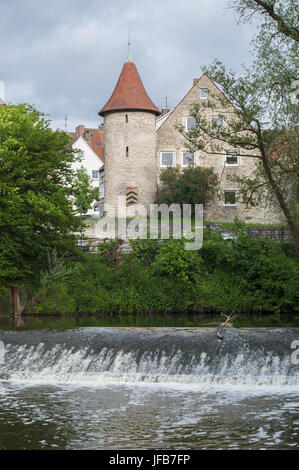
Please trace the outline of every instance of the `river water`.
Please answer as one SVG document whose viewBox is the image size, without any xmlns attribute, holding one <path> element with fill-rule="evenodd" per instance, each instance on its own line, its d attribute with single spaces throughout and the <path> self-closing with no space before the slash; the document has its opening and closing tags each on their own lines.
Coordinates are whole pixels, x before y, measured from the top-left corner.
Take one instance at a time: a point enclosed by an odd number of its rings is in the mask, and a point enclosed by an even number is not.
<svg viewBox="0 0 299 470">
<path fill-rule="evenodd" d="M 290 345 L 299 338 L 299 328 L 263 328 L 225 329 L 223 341 L 216 338 L 216 328 L 118 328 L 84 327 L 60 331 L 51 330 L 1 331 L 0 337 L 3 347 L 0 351 L 0 449 L 297 449 L 299 441 L 299 365 L 293 360 L 299 357 Z"/>
</svg>

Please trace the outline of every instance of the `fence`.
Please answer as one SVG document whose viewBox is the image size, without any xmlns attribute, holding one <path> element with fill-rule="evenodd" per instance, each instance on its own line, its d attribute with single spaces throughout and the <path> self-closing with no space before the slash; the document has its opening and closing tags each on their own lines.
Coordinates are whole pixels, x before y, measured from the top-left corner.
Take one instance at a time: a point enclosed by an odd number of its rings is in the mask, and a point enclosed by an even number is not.
<svg viewBox="0 0 299 470">
<path fill-rule="evenodd" d="M 289 228 L 285 227 L 277 226 L 271 227 L 246 227 L 247 234 L 253 237 L 265 237 L 271 240 L 276 241 L 283 241 L 292 242 L 292 238 L 291 233 Z M 98 240 L 95 233 L 95 229 L 96 221 L 90 222 L 89 223 L 85 230 L 85 235 L 94 245 Z M 215 226 L 222 234 L 235 235 L 234 230 L 221 228 L 219 225 Z M 172 233 L 172 225 L 170 222 L 170 233 Z"/>
<path fill-rule="evenodd" d="M 285 227 L 247 227 L 246 229 L 247 233 L 251 236 L 265 237 L 271 240 L 278 241 L 287 241 L 291 242 L 292 240 L 290 229 L 289 229 Z"/>
</svg>

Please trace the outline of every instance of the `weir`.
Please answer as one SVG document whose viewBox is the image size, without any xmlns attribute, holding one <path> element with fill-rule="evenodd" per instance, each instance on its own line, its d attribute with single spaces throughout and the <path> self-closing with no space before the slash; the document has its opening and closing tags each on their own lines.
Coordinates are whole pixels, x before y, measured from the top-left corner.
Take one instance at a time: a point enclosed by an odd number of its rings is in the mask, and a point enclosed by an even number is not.
<svg viewBox="0 0 299 470">
<path fill-rule="evenodd" d="M 0 333 L 0 340 L 4 345 L 5 356 L 0 367 L 0 380 L 52 383 L 68 383 L 98 385 L 110 383 L 144 383 L 191 384 L 199 387 L 208 385 L 287 386 L 299 386 L 299 366 L 291 361 L 294 351 L 291 347 L 292 342 L 299 339 L 299 328 L 271 328 L 225 329 L 223 340 L 217 339 L 216 328 L 86 328 L 62 331 L 6 331 Z"/>
</svg>

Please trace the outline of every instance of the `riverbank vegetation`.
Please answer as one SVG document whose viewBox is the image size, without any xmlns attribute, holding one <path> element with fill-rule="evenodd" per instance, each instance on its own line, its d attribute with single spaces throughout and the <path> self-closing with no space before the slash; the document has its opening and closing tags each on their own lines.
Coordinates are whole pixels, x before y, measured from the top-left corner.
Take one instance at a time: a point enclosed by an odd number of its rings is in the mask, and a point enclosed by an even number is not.
<svg viewBox="0 0 299 470">
<path fill-rule="evenodd" d="M 116 241 L 100 244 L 98 253 L 82 253 L 81 259 L 69 260 L 57 256 L 56 252 L 51 253 L 46 267 L 41 273 L 39 284 L 26 287 L 27 293 L 26 312 L 54 314 L 86 313 L 108 315 L 162 315 L 188 313 L 202 314 L 209 313 L 237 313 L 241 315 L 295 313 L 299 311 L 299 265 L 291 244 L 274 242 L 264 238 L 251 238 L 245 232 L 241 223 L 236 225 L 237 239 L 224 241 L 216 230 L 205 230 L 203 247 L 198 251 L 185 251 L 184 240 L 133 240 L 131 253 L 122 253 Z"/>
<path fill-rule="evenodd" d="M 79 159 L 70 145 L 71 138 L 61 130 L 52 131 L 45 115 L 29 104 L 0 106 L 0 293 L 5 287 L 16 291 L 22 283 L 37 282 L 48 253 L 54 250 L 66 256 L 77 256 L 77 236 L 83 229 L 82 221 L 77 212 L 87 210 L 88 206 L 95 196 L 95 190 L 91 188 L 87 176 L 84 171 L 73 169 L 72 164 Z M 74 207 L 74 200 L 77 206 L 77 211 Z"/>
</svg>

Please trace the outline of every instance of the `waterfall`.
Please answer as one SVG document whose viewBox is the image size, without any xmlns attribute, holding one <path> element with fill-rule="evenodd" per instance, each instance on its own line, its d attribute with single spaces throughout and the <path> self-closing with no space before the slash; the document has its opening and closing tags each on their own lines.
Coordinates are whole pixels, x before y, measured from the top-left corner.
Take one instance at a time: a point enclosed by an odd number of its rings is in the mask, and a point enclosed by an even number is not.
<svg viewBox="0 0 299 470">
<path fill-rule="evenodd" d="M 3 342 L 5 354 L 0 369 L 0 380 L 52 383 L 100 384 L 113 383 L 145 383 L 190 384 L 198 386 L 217 385 L 276 386 L 295 386 L 299 384 L 299 366 L 291 362 L 291 342 L 299 338 L 299 330 L 295 328 L 271 329 L 227 329 L 224 333 L 224 338 L 221 342 L 216 336 L 216 329 L 206 328 L 82 328 L 68 331 L 15 331 L 1 332 L 0 338 Z"/>
</svg>

